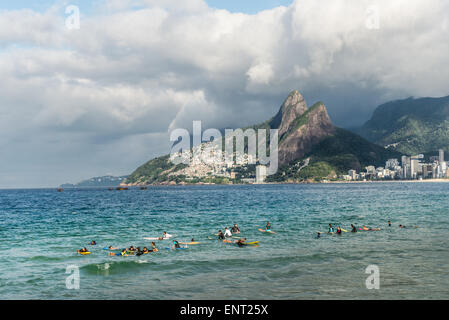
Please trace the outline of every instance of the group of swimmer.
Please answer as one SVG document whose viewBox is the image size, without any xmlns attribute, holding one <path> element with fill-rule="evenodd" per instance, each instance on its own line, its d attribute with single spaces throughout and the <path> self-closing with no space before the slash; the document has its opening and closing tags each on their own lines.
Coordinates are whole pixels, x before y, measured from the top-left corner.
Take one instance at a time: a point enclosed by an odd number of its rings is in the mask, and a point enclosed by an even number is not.
<svg viewBox="0 0 449 320">
<path fill-rule="evenodd" d="M 125 256 L 134 255 L 139 256 L 145 254 L 147 254 L 153 252 L 158 252 L 155 242 L 152 242 L 152 247 L 153 248 L 149 249 L 145 246 L 142 250 L 140 247 L 135 248 L 134 246 L 130 246 L 129 248 L 119 249 L 121 248 L 116 248 L 112 246 L 107 247 L 106 249 L 110 251 L 121 250 L 120 253 L 116 253 L 112 252 L 109 253 L 110 256 L 120 256 L 118 255 Z M 90 253 L 90 252 L 86 247 L 82 247 L 84 248 L 77 250 L 78 253 L 83 254 Z M 96 241 L 93 241 L 89 244 L 92 246 L 96 245 Z"/>
<path fill-rule="evenodd" d="M 373 228 L 363 225 L 361 229 L 360 227 L 360 230 L 365 231 L 378 231 L 381 229 L 379 228 Z M 335 232 L 337 235 L 341 235 L 342 233 L 342 231 L 347 232 L 347 231 L 338 226 Z M 328 232 L 326 233 L 331 234 L 335 233 L 334 232 L 334 227 L 331 225 L 333 224 L 329 224 Z M 358 232 L 356 227 L 352 224 L 351 225 L 351 232 L 355 233 Z M 317 238 L 320 238 L 322 232 L 317 232 Z M 392 225 L 390 220 L 388 220 L 388 227 L 391 227 Z M 407 227 L 401 224 L 400 223 L 399 228 L 405 228 Z M 416 228 L 417 228 L 417 226 L 413 227 Z"/>
<path fill-rule="evenodd" d="M 127 248 L 120 249 L 112 246 L 108 246 L 105 250 L 114 251 L 120 250 L 120 253 L 110 252 L 109 253 L 110 256 L 127 256 L 134 255 L 139 256 L 141 255 L 159 251 L 154 241 L 150 244 L 152 245 L 151 249 L 138 247 L 131 246 Z M 240 229 L 236 223 L 231 228 L 225 227 L 224 232 L 220 229 L 217 234 L 218 240 L 221 240 L 226 243 L 233 243 L 239 246 L 243 246 L 247 244 L 247 238 L 243 237 L 233 241 L 229 240 L 233 235 L 240 234 Z M 173 236 L 164 231 L 162 236 L 157 238 L 147 238 L 152 239 L 165 240 L 169 239 Z M 180 244 L 187 244 L 185 243 L 181 243 L 175 239 L 172 244 L 171 249 L 178 249 L 182 248 Z M 88 254 L 91 252 L 85 247 L 76 251 L 81 254 Z M 267 221 L 264 231 L 271 232 L 271 223 Z M 96 241 L 92 240 L 89 245 L 93 246 L 97 245 Z M 191 238 L 191 243 L 195 242 L 195 238 Z M 262 228 L 258 230 L 263 231 Z"/>
<path fill-rule="evenodd" d="M 221 240 L 226 243 L 233 243 L 241 247 L 242 246 L 246 245 L 247 240 L 246 236 L 233 241 L 226 239 L 231 237 L 236 234 L 240 234 L 240 229 L 236 223 L 232 228 L 225 227 L 224 232 L 220 229 L 216 235 L 218 238 L 218 240 Z M 271 231 L 271 223 L 268 221 L 265 227 L 265 231 Z"/>
<path fill-rule="evenodd" d="M 116 253 L 112 252 L 109 253 L 110 256 L 128 256 L 132 255 L 141 256 L 141 255 L 159 251 L 156 246 L 155 242 L 152 242 L 152 247 L 150 250 L 146 247 L 142 247 L 144 248 L 142 249 L 139 247 L 135 248 L 132 244 L 129 248 L 121 249 L 120 253 Z M 115 248 L 109 245 L 108 250 L 112 251 L 116 250 L 120 250 L 119 248 Z"/>
<path fill-rule="evenodd" d="M 141 247 L 135 247 L 132 245 L 128 248 L 121 249 L 116 247 L 110 246 L 104 248 L 105 250 L 114 251 L 120 250 L 119 254 L 114 252 L 109 252 L 109 256 L 129 256 L 133 255 L 138 256 L 159 251 L 154 241 L 151 244 L 151 250 L 144 246 L 142 250 Z M 167 240 L 173 236 L 164 231 L 162 236 L 157 238 L 159 240 Z M 90 251 L 85 247 L 76 251 L 80 254 L 90 254 Z M 171 248 L 173 249 L 177 249 L 181 248 L 180 244 L 177 240 L 173 240 L 173 244 Z M 89 243 L 91 247 L 97 245 L 96 241 L 94 240 Z M 192 237 L 191 241 L 193 242 L 195 241 Z"/>
</svg>

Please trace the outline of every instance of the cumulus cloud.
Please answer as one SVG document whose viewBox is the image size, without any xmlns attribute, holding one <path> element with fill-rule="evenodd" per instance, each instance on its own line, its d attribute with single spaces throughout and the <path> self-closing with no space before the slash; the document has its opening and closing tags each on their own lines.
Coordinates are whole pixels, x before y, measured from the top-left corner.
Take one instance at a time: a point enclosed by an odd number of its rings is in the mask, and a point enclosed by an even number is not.
<svg viewBox="0 0 449 320">
<path fill-rule="evenodd" d="M 0 167 L 10 168 L 9 175 L 17 174 L 27 166 L 26 162 L 16 161 L 34 149 L 43 167 L 49 163 L 44 156 L 50 154 L 62 162 L 75 155 L 75 148 L 58 153 L 65 144 L 76 145 L 76 157 L 85 159 L 74 170 L 81 173 L 89 165 L 101 174 L 105 173 L 92 159 L 98 156 L 110 173 L 117 161 L 113 155 L 119 148 L 128 150 L 127 160 L 117 174 L 132 171 L 136 163 L 169 150 L 169 139 L 154 139 L 167 136 L 168 131 L 177 127 L 191 127 L 191 120 L 202 120 L 210 127 L 238 127 L 263 121 L 272 116 L 290 90 L 299 89 L 310 104 L 318 100 L 324 101 L 336 125 L 355 126 L 365 120 L 376 105 L 387 100 L 412 96 L 440 96 L 448 94 L 449 70 L 446 66 L 449 53 L 448 31 L 449 5 L 446 0 L 410 1 L 363 0 L 354 2 L 339 0 L 297 0 L 288 7 L 278 7 L 251 15 L 209 8 L 203 0 L 167 1 L 153 0 L 103 1 L 92 16 L 82 15 L 81 29 L 67 30 L 60 8 L 53 7 L 43 14 L 30 10 L 0 11 L 0 146 L 4 152 L 9 152 L 8 160 L 0 159 Z M 142 151 L 134 152 L 123 145 L 132 146 Z M 368 19 L 374 19 L 379 25 L 370 26 Z M 0 187 L 7 175 L 0 173 Z M 150 143 L 145 143 L 142 137 L 149 137 Z"/>
</svg>

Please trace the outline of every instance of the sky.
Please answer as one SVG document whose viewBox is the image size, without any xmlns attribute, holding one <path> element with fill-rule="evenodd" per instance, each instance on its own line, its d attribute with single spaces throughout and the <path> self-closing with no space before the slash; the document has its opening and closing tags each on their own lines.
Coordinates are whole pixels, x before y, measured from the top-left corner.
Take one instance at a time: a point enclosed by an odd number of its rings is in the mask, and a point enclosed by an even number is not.
<svg viewBox="0 0 449 320">
<path fill-rule="evenodd" d="M 247 1 L 162 0 L 26 1 L 0 1 L 0 188 L 54 187 L 67 182 L 75 183 L 94 176 L 128 174 L 151 158 L 168 153 L 170 149 L 169 133 L 176 128 L 191 129 L 193 120 L 201 120 L 204 128 L 235 128 L 263 122 L 275 114 L 291 90 L 299 90 L 310 105 L 318 101 L 324 102 L 334 124 L 343 127 L 355 127 L 367 120 L 378 105 L 387 101 L 409 97 L 448 96 L 449 71 L 447 67 L 449 54 L 449 3 L 444 0 L 396 0 L 367 0 L 353 1 L 335 0 Z M 73 11 L 65 12 L 68 5 L 76 5 L 80 12 L 79 28 L 74 24 Z"/>
<path fill-rule="evenodd" d="M 38 1 L 28 0 L 0 0 L 0 10 L 31 9 L 38 12 L 43 12 L 56 4 L 73 5 L 77 5 L 82 10 L 89 14 L 95 13 L 95 9 L 100 7 L 109 0 L 73 0 L 69 1 L 65 0 L 56 1 L 42 0 Z M 271 9 L 280 6 L 289 6 L 294 0 L 206 0 L 205 2 L 212 8 L 225 9 L 231 12 L 237 12 L 251 14 L 255 14 L 263 10 Z M 128 0 L 123 0 L 121 1 L 125 2 Z M 160 1 L 162 4 L 163 0 Z"/>
</svg>

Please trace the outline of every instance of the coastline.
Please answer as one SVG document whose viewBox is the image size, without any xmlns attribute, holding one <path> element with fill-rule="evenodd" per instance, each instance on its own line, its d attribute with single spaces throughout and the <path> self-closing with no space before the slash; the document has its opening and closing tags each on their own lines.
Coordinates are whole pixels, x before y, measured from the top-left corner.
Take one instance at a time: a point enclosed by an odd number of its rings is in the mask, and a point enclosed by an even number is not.
<svg viewBox="0 0 449 320">
<path fill-rule="evenodd" d="M 137 188 L 142 186 L 155 187 L 164 187 L 197 186 L 209 186 L 213 185 L 228 186 L 251 185 L 283 185 L 320 184 L 359 184 L 382 183 L 449 183 L 449 179 L 425 179 L 421 180 L 378 180 L 356 181 L 323 181 L 317 182 L 313 181 L 295 182 L 287 182 L 289 181 L 281 182 L 253 183 L 238 183 L 228 184 L 206 183 L 197 183 L 167 184 L 159 183 L 161 184 L 135 185 L 128 185 L 122 184 L 122 186 L 132 188 Z"/>
<path fill-rule="evenodd" d="M 334 181 L 318 182 L 320 183 L 329 184 L 356 183 L 354 184 L 361 183 L 448 183 L 449 179 L 425 179 L 421 180 L 378 180 L 358 181 Z"/>
</svg>

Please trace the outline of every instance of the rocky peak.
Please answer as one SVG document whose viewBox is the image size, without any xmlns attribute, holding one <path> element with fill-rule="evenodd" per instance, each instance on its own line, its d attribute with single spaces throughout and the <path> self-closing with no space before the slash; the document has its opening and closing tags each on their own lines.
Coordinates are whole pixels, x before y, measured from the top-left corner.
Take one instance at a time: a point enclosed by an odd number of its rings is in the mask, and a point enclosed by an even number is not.
<svg viewBox="0 0 449 320">
<path fill-rule="evenodd" d="M 279 129 L 279 137 L 286 133 L 295 121 L 298 118 L 302 115 L 307 111 L 307 105 L 302 95 L 296 90 L 291 92 L 282 105 L 277 115 L 273 119 L 270 124 L 271 127 Z"/>
<path fill-rule="evenodd" d="M 287 164 L 293 160 L 302 158 L 310 152 L 313 146 L 319 143 L 322 139 L 335 133 L 335 128 L 332 123 L 327 112 L 326 108 L 323 103 L 319 102 L 314 105 L 300 116 L 295 119 L 289 124 L 289 128 L 285 135 L 278 134 L 281 140 L 279 146 L 279 163 L 282 165 Z"/>
</svg>

